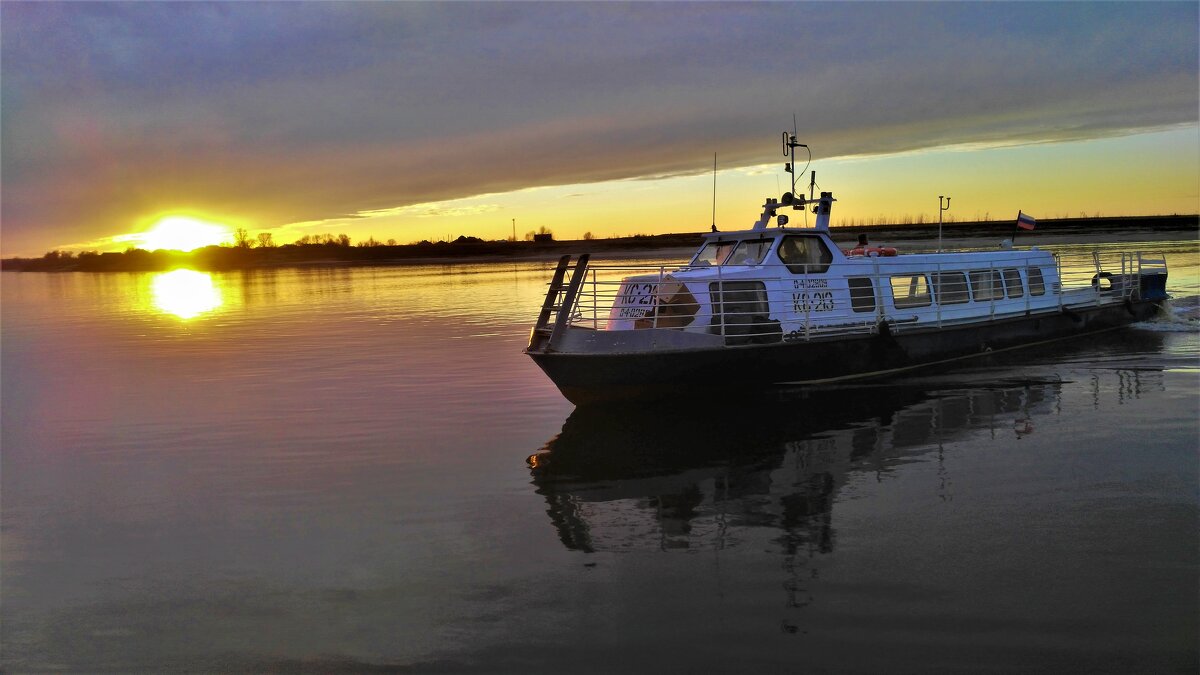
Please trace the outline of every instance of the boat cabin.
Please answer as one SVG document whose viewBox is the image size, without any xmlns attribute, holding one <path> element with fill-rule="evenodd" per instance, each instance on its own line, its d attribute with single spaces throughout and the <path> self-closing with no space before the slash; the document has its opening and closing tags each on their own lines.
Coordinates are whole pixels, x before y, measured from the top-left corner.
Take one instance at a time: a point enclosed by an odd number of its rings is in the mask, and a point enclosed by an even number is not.
<svg viewBox="0 0 1200 675">
<path fill-rule="evenodd" d="M 1016 315 L 1057 304 L 1058 271 L 1052 254 L 1038 250 L 899 254 L 890 249 L 840 250 L 824 230 L 784 228 L 709 234 L 687 265 L 664 274 L 631 276 L 623 280 L 603 330 L 631 330 L 665 328 L 720 335 L 730 344 L 753 344 L 811 338 L 816 335 L 876 331 L 882 325 L 936 326 Z"/>
</svg>

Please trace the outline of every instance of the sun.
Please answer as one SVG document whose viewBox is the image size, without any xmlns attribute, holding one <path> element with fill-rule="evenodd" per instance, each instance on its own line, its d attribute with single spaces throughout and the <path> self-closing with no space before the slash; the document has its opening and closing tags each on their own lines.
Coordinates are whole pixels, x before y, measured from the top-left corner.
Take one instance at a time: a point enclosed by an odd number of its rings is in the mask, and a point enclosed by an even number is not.
<svg viewBox="0 0 1200 675">
<path fill-rule="evenodd" d="M 183 251 L 189 251 L 205 246 L 231 242 L 232 232 L 225 226 L 191 217 L 174 215 L 164 217 L 157 221 L 151 229 L 138 236 L 143 248 L 147 250 L 165 249 Z"/>
</svg>

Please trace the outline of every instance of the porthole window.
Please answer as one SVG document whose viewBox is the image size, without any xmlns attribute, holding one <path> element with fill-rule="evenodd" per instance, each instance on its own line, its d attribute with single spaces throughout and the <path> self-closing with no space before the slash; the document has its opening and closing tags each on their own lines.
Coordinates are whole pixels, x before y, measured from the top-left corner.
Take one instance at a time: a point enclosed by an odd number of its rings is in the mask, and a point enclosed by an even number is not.
<svg viewBox="0 0 1200 675">
<path fill-rule="evenodd" d="M 853 312 L 874 312 L 876 308 L 874 288 L 870 278 L 863 277 L 852 277 L 848 279 L 851 304 Z"/>
</svg>

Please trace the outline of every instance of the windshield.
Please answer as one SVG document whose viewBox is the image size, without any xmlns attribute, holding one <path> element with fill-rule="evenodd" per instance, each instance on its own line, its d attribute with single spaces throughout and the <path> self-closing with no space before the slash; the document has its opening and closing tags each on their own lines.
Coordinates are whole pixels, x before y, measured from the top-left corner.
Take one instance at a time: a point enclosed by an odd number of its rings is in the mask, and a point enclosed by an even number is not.
<svg viewBox="0 0 1200 675">
<path fill-rule="evenodd" d="M 735 242 L 708 242 L 697 254 L 691 264 L 695 266 L 703 266 L 720 265 L 724 263 L 729 254 L 735 246 Z"/>
<path fill-rule="evenodd" d="M 768 239 L 737 242 L 710 242 L 703 247 L 692 261 L 692 265 L 701 267 L 713 265 L 754 265 L 761 264 L 772 244 L 772 240 Z"/>
<path fill-rule="evenodd" d="M 757 265 L 762 262 L 771 246 L 772 240 L 767 239 L 765 240 L 754 240 L 741 242 L 725 262 L 729 265 Z"/>
</svg>

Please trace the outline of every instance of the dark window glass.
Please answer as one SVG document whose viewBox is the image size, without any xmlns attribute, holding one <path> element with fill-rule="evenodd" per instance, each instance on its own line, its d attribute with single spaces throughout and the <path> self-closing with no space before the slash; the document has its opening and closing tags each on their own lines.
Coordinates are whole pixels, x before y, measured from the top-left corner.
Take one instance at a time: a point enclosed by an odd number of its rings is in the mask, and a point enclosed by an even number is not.
<svg viewBox="0 0 1200 675">
<path fill-rule="evenodd" d="M 852 310 L 855 312 L 873 312 L 876 308 L 873 284 L 869 278 L 859 277 L 852 277 L 848 279 Z"/>
<path fill-rule="evenodd" d="M 806 236 L 789 236 L 784 238 L 778 250 L 778 257 L 788 268 L 792 274 L 818 274 L 826 272 L 832 260 L 832 254 L 820 237 Z"/>
<path fill-rule="evenodd" d="M 1016 268 L 1003 269 L 1003 276 L 1007 292 L 1008 298 L 1019 298 L 1023 296 L 1023 288 L 1020 273 Z"/>
<path fill-rule="evenodd" d="M 1045 291 L 1044 279 L 1040 268 L 1036 267 L 1028 267 L 1027 270 L 1030 296 L 1044 295 Z"/>
<path fill-rule="evenodd" d="M 942 305 L 964 303 L 970 301 L 966 276 L 963 272 L 940 272 L 933 274 L 933 286 L 938 303 Z"/>
<path fill-rule="evenodd" d="M 779 342 L 781 338 L 781 331 L 778 320 L 769 319 L 769 304 L 764 283 L 759 281 L 727 281 L 709 283 L 709 290 L 713 313 L 710 332 L 724 336 L 727 345 Z"/>
<path fill-rule="evenodd" d="M 1004 298 L 1004 287 L 999 271 L 984 270 L 970 272 L 971 289 L 974 301 L 988 301 Z"/>
</svg>

